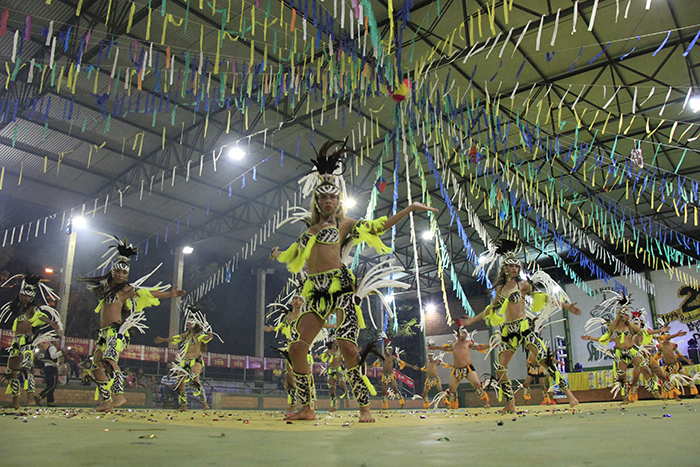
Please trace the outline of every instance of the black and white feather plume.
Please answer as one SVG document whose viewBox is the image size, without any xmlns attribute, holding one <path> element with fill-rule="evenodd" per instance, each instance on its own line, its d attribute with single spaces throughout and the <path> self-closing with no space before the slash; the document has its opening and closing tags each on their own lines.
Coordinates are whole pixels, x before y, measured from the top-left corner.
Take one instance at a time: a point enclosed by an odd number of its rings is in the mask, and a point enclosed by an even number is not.
<svg viewBox="0 0 700 467">
<path fill-rule="evenodd" d="M 390 317 L 393 317 L 393 311 L 383 294 L 379 289 L 388 288 L 397 288 L 406 289 L 411 286 L 404 282 L 389 278 L 392 274 L 404 273 L 404 268 L 394 264 L 392 260 L 386 260 L 374 266 L 367 272 L 363 272 L 362 276 L 357 283 L 355 295 L 358 301 L 355 302 L 359 305 L 369 295 L 376 294 L 389 313 Z M 372 313 L 369 314 L 373 325 L 376 330 L 376 325 L 372 318 Z"/>
<path fill-rule="evenodd" d="M 104 244 L 114 240 L 116 243 L 109 246 L 107 251 L 102 256 L 105 260 L 96 269 L 100 269 L 110 264 L 114 260 L 128 262 L 130 258 L 138 254 L 140 250 L 131 244 L 127 243 L 127 239 L 122 240 L 115 235 L 111 235 L 97 231 L 93 231 L 93 233 L 107 238 L 100 243 Z"/>
</svg>

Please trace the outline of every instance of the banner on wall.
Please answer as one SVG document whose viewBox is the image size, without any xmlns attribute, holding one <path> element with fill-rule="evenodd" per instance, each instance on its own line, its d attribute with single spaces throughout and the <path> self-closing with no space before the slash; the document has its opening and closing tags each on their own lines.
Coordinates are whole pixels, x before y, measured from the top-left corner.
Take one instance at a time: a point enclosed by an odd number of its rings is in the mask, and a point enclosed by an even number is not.
<svg viewBox="0 0 700 467">
<path fill-rule="evenodd" d="M 685 297 L 678 308 L 667 314 L 659 315 L 659 318 L 663 319 L 664 323 L 668 324 L 673 321 L 677 320 L 682 323 L 687 324 L 690 331 L 700 331 L 700 289 L 689 284 L 685 284 L 678 289 L 677 294 L 679 298 Z"/>
</svg>

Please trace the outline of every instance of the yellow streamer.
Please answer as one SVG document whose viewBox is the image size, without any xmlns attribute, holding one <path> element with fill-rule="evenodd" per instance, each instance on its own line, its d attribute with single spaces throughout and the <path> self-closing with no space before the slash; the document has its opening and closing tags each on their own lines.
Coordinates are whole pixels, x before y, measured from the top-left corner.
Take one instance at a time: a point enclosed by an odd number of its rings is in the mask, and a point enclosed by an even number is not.
<svg viewBox="0 0 700 467">
<path fill-rule="evenodd" d="M 609 112 L 607 117 L 606 118 L 602 131 L 602 134 L 605 134 L 606 129 L 610 118 L 611 117 L 611 113 Z"/>
<path fill-rule="evenodd" d="M 127 27 L 127 34 L 130 33 L 132 27 L 134 14 L 135 13 L 136 5 L 135 3 L 132 3 L 131 8 L 129 13 L 129 17 Z"/>
<path fill-rule="evenodd" d="M 108 23 L 111 11 L 112 1 L 113 0 L 109 0 L 108 4 L 108 8 L 105 21 L 105 25 L 108 25 Z"/>
</svg>

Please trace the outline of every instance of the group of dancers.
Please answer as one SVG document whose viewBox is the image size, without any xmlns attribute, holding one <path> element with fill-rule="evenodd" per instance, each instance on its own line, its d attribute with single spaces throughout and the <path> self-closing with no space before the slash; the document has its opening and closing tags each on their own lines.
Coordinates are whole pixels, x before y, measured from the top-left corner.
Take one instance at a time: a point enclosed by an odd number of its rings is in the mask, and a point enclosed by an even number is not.
<svg viewBox="0 0 700 467">
<path fill-rule="evenodd" d="M 297 287 L 277 324 L 264 329 L 283 334 L 286 341 L 280 351 L 287 357 L 285 385 L 290 409 L 300 408 L 287 416 L 288 420 L 314 420 L 316 395 L 311 351 L 315 343 L 324 342 L 332 410 L 338 409 L 337 384 L 348 395 L 348 385 L 359 407 L 359 422 L 373 422 L 369 397 L 377 393 L 366 374 L 366 358 L 374 351 L 382 368 L 382 408 L 387 409 L 390 396 L 398 397 L 402 409 L 406 403 L 396 384 L 394 366 L 420 368 L 403 362 L 399 350 L 388 344 L 382 355 L 369 345 L 360 353 L 357 340 L 364 321 L 360 304 L 372 292 L 386 302 L 378 289 L 385 286 L 408 287 L 401 282 L 381 279 L 398 269 L 382 262 L 357 282 L 348 264 L 351 247 L 364 243 L 383 255 L 392 251 L 379 239 L 383 233 L 414 212 L 438 210 L 417 201 L 392 216 L 371 220 L 357 220 L 345 216 L 345 188 L 342 176 L 343 156 L 350 152 L 340 140 L 325 143 L 314 162 L 316 169 L 301 182 L 312 201 L 305 232 L 285 252 L 273 247 L 269 258 L 286 264 L 290 272 L 299 274 Z M 515 411 L 514 392 L 508 373 L 509 363 L 519 347 L 527 354 L 531 376 L 547 380 L 547 387 L 559 386 L 573 408 L 578 403 L 539 332 L 555 312 L 562 310 L 579 315 L 581 311 L 546 273 L 538 271 L 527 277 L 517 257 L 517 244 L 505 240 L 499 245 L 488 245 L 491 261 L 484 261 L 487 276 L 496 259 L 501 259 L 490 305 L 476 316 L 457 319 L 458 328 L 454 342 L 443 346 L 429 345 L 428 361 L 422 369 L 427 372 L 423 393 L 424 408 L 429 406 L 428 391 L 442 387 L 436 370 L 444 363 L 436 351 L 453 353 L 449 389 L 443 393 L 450 408 L 459 408 L 457 389 L 462 379 L 468 379 L 486 409 L 490 402 L 471 361 L 471 351 L 494 351 L 498 400 L 506 404 L 502 411 Z M 106 411 L 124 404 L 124 377 L 119 366 L 119 356 L 129 344 L 130 332 L 146 330 L 144 309 L 159 304 L 160 299 L 182 297 L 185 291 L 167 286 L 146 287 L 142 284 L 152 273 L 129 284 L 130 260 L 139 250 L 115 237 L 114 253 L 98 267 L 111 265 L 107 274 L 79 279 L 99 299 L 100 330 L 92 360 L 92 377 L 97 386 L 98 411 Z M 692 379 L 680 369 L 678 351 L 669 337 L 667 327 L 652 331 L 629 316 L 629 300 L 622 295 L 603 303 L 617 312 L 614 319 L 601 323 L 607 330 L 601 337 L 581 336 L 587 340 L 615 344 L 613 355 L 618 386 L 626 402 L 635 401 L 639 374 L 644 373 L 652 392 L 660 397 L 679 397 L 679 384 L 688 386 L 697 393 Z M 29 274 L 12 277 L 21 281 L 18 297 L 0 309 L 0 320 L 13 319 L 14 338 L 9 361 L 8 390 L 13 396 L 12 407 L 19 407 L 21 374 L 29 396 L 34 396 L 34 381 L 31 373 L 35 345 L 56 338 L 55 331 L 62 329 L 58 313 L 48 305 L 59 298 L 37 276 Z M 156 343 L 180 344 L 180 351 L 170 371 L 175 378 L 180 410 L 187 410 L 187 382 L 205 410 L 208 406 L 200 378 L 207 343 L 215 336 L 202 311 L 190 306 L 185 307 L 185 331 L 179 335 L 155 339 Z M 481 320 L 497 329 L 488 344 L 476 344 L 466 328 Z M 659 341 L 659 352 L 666 366 L 660 367 L 658 358 L 646 350 L 655 336 Z M 626 369 L 634 365 L 633 381 L 627 384 Z M 525 381 L 525 400 L 529 399 L 529 381 Z"/>
<path fill-rule="evenodd" d="M 94 312 L 100 314 L 100 326 L 93 355 L 90 377 L 97 387 L 95 399 L 100 401 L 96 411 L 107 411 L 125 404 L 124 389 L 125 378 L 119 366 L 120 355 L 129 345 L 131 332 L 137 330 L 143 333 L 146 328 L 144 308 L 159 305 L 160 299 L 182 297 L 186 291 L 166 286 L 145 287 L 143 283 L 152 273 L 134 282 L 129 284 L 130 258 L 136 255 L 139 250 L 114 236 L 116 244 L 109 247 L 115 251 L 97 268 L 111 264 L 109 271 L 103 275 L 78 279 L 100 300 Z M 7 378 L 9 382 L 7 392 L 12 395 L 11 408 L 20 408 L 20 375 L 24 382 L 28 405 L 38 404 L 40 400 L 35 394 L 35 383 L 33 375 L 35 349 L 41 344 L 56 341 L 58 337 L 56 332 L 63 329 L 59 314 L 51 305 L 59 298 L 44 282 L 42 277 L 28 273 L 15 275 L 4 283 L 3 287 L 20 282 L 18 297 L 0 308 L 0 322 L 12 321 L 14 336 L 10 350 Z M 189 383 L 194 396 L 199 398 L 204 408 L 209 408 L 199 378 L 203 368 L 202 353 L 214 335 L 203 313 L 194 307 L 185 306 L 185 333 L 167 338 L 155 338 L 156 343 L 167 342 L 180 345 L 180 349 L 171 365 L 171 374 L 176 380 L 175 390 L 178 394 L 180 410 L 187 410 L 187 396 L 185 384 Z"/>
</svg>

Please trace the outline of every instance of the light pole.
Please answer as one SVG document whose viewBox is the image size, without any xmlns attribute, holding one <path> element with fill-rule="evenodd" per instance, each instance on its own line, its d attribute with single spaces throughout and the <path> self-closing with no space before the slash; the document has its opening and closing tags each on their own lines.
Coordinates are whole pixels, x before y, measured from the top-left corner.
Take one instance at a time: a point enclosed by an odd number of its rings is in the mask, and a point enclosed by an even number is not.
<svg viewBox="0 0 700 467">
<path fill-rule="evenodd" d="M 82 217 L 73 219 L 72 216 L 68 221 L 66 227 L 66 233 L 67 235 L 64 260 L 60 271 L 62 276 L 60 281 L 58 309 L 60 320 L 63 325 L 63 329 L 57 332 L 59 335 L 63 336 L 65 332 L 65 327 L 67 324 L 67 313 L 70 295 L 77 238 L 77 227 L 83 227 L 85 222 Z"/>
<path fill-rule="evenodd" d="M 184 256 L 193 253 L 193 248 L 189 246 L 186 246 L 173 250 L 174 257 L 175 255 L 173 274 L 172 287 L 182 288 L 184 264 Z M 170 311 L 169 336 L 173 336 L 179 334 L 180 318 L 180 311 L 179 307 L 181 298 L 171 298 Z M 178 344 L 171 343 L 169 348 L 176 348 Z"/>
</svg>

